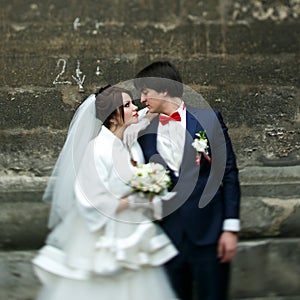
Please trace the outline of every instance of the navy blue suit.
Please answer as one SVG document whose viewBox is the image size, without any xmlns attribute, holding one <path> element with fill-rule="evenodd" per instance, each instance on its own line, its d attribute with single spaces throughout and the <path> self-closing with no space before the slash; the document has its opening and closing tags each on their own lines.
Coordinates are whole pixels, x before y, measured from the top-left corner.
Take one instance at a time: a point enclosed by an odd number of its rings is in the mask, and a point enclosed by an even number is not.
<svg viewBox="0 0 300 300">
<path fill-rule="evenodd" d="M 179 250 L 180 255 L 168 263 L 167 267 L 174 287 L 181 299 L 193 299 L 188 287 L 192 281 L 196 281 L 199 299 L 211 299 L 215 300 L 226 299 L 225 294 L 228 266 L 222 266 L 226 271 L 225 279 L 215 273 L 214 269 L 221 265 L 216 258 L 216 246 L 221 233 L 224 219 L 239 219 L 240 191 L 236 161 L 227 129 L 219 112 L 211 110 L 203 110 L 187 106 L 186 125 L 186 135 L 183 158 L 178 178 L 170 169 L 173 186 L 169 189 L 177 192 L 176 196 L 164 205 L 164 212 L 166 216 L 159 223 Z M 145 131 L 140 133 L 139 142 L 142 148 L 146 162 L 153 161 L 161 163 L 168 167 L 157 151 L 157 134 L 158 118 L 155 118 Z M 205 130 L 209 141 L 209 154 L 212 159 L 211 164 L 202 156 L 200 165 L 196 165 L 196 151 L 191 145 L 199 130 Z M 209 280 L 209 276 L 213 277 L 214 284 Z M 211 260 L 215 260 L 217 262 L 212 265 Z M 222 292 L 222 285 L 225 287 Z M 202 267 L 197 268 L 197 264 Z"/>
</svg>

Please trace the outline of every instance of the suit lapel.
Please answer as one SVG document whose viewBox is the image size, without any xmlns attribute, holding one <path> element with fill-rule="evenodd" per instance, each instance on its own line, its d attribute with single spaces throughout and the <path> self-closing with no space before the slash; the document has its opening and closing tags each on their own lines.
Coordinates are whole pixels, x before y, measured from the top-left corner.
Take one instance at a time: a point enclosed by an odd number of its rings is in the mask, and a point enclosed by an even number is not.
<svg viewBox="0 0 300 300">
<path fill-rule="evenodd" d="M 196 130 L 199 125 L 197 119 L 193 116 L 192 111 L 193 110 L 188 107 L 187 106 L 186 119 L 186 129 L 185 142 L 183 156 L 180 171 L 184 168 L 187 167 L 191 167 L 191 161 L 193 161 L 193 165 L 195 165 L 194 161 L 190 159 L 192 158 L 190 157 L 195 157 L 194 148 L 191 146 L 194 139 L 195 134 Z"/>
<path fill-rule="evenodd" d="M 186 136 L 188 136 L 192 138 L 193 140 L 195 132 L 197 127 L 198 122 L 196 118 L 194 117 L 190 108 L 188 107 L 187 106 L 186 117 Z M 186 141 L 187 143 L 187 138 Z"/>
</svg>

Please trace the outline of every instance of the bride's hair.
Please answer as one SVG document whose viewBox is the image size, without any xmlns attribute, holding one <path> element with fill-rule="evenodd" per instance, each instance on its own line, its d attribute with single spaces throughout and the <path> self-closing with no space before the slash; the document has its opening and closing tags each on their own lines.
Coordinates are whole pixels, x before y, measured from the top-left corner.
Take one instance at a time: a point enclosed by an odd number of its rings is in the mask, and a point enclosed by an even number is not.
<svg viewBox="0 0 300 300">
<path fill-rule="evenodd" d="M 102 121 L 104 126 L 110 129 L 111 124 L 110 119 L 116 117 L 121 116 L 122 120 L 124 120 L 124 113 L 122 93 L 127 93 L 133 100 L 133 97 L 130 91 L 121 87 L 113 86 L 109 85 L 100 89 L 96 96 L 95 107 L 96 105 L 96 117 Z"/>
</svg>

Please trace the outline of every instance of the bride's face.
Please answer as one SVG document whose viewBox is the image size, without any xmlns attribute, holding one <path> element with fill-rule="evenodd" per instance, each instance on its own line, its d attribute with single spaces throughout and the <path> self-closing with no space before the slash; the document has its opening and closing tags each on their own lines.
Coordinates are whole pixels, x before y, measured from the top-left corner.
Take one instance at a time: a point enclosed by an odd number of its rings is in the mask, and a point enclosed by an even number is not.
<svg viewBox="0 0 300 300">
<path fill-rule="evenodd" d="M 133 124 L 138 122 L 138 117 L 137 106 L 134 105 L 131 98 L 128 94 L 124 93 L 122 93 L 123 104 L 124 114 L 124 124 L 128 126 L 128 125 Z"/>
</svg>

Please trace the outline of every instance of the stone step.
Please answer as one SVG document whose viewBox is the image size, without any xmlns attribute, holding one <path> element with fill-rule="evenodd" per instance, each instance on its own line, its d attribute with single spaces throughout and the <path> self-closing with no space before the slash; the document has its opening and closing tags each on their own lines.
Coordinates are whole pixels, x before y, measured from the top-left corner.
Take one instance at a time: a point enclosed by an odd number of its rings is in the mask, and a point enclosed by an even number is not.
<svg viewBox="0 0 300 300">
<path fill-rule="evenodd" d="M 274 166 L 252 166 L 246 167 L 240 170 L 239 173 L 241 184 L 242 193 L 244 197 L 257 197 L 282 198 L 296 198 L 300 197 L 300 165 L 290 166 L 276 166 L 276 162 Z"/>
<path fill-rule="evenodd" d="M 242 195 L 245 199 L 245 197 L 264 197 L 286 199 L 292 199 L 299 195 L 300 195 L 300 181 L 299 181 L 285 183 L 281 182 L 259 183 L 241 183 L 241 189 Z M 15 186 L 11 186 L 11 188 L 0 192 L 0 203 L 4 203 L 7 202 L 11 203 L 18 202 L 37 202 L 41 201 L 46 183 L 45 177 L 41 179 L 42 185 L 28 186 L 25 185 L 19 189 Z"/>
<path fill-rule="evenodd" d="M 299 267 L 300 261 L 300 238 L 296 239 L 277 239 L 255 240 L 239 243 L 238 251 L 237 255 L 232 264 L 232 274 L 230 294 L 232 300 L 296 300 L 300 299 L 300 271 Z M 40 286 L 39 282 L 33 273 L 31 261 L 38 251 L 4 251 L 0 252 L 0 299 L 21 300 L 33 300 Z"/>
<path fill-rule="evenodd" d="M 43 243 L 48 233 L 47 224 L 49 213 L 49 206 L 44 203 L 37 203 L 30 202 L 28 203 L 1 203 L 0 218 L 0 249 L 32 249 L 40 247 Z"/>
<path fill-rule="evenodd" d="M 266 183 L 241 183 L 241 189 L 243 197 L 265 197 L 286 199 L 290 198 L 294 198 L 298 195 L 300 195 L 300 181 L 293 182 L 285 183 L 280 182 Z M 20 202 L 37 202 L 41 201 L 45 185 L 46 187 L 46 180 L 42 180 L 43 185 L 37 186 L 27 186 L 25 185 L 19 189 L 17 187 L 13 186 L 5 191 L 2 190 L 0 193 L 0 203 L 11 202 L 9 203 Z"/>
<path fill-rule="evenodd" d="M 239 176 L 242 183 L 250 183 L 273 182 L 294 182 L 300 180 L 300 165 L 286 166 L 283 165 L 278 167 L 274 166 L 248 166 L 243 168 L 239 170 Z"/>
<path fill-rule="evenodd" d="M 282 199 L 266 197 L 243 197 L 241 204 L 241 212 L 240 216 L 242 229 L 239 234 L 240 239 L 244 239 L 272 237 L 299 237 L 300 227 L 300 199 Z M 50 205 L 40 202 L 19 202 L 9 203 L 0 203 L 0 226 L 2 229 L 0 232 L 0 249 L 33 249 L 42 245 L 48 232 L 47 223 Z"/>
<path fill-rule="evenodd" d="M 7 300 L 34 300 L 38 292 L 40 284 L 34 273 L 32 268 L 31 261 L 36 254 L 36 251 L 5 251 L 0 253 L 0 299 Z"/>
<path fill-rule="evenodd" d="M 300 267 L 300 238 L 289 239 L 284 238 L 281 239 L 252 240 L 247 242 L 240 242 L 238 253 L 233 263 L 232 276 L 232 297 L 251 299 L 261 298 L 265 297 L 268 299 L 300 299 Z"/>
<path fill-rule="evenodd" d="M 282 199 L 297 199 L 300 195 L 300 165 L 298 166 L 264 167 L 263 166 L 255 167 L 246 167 L 240 170 L 239 175 L 241 184 L 242 196 L 244 197 L 264 197 Z M 45 176 L 34 176 L 34 174 L 27 173 L 20 170 L 20 174 L 17 174 L 17 170 L 4 172 L 0 175 L 0 203 L 29 202 L 40 202 L 49 177 Z M 44 159 L 40 164 L 39 174 L 50 173 L 52 167 L 46 164 Z M 28 161 L 33 165 L 34 165 L 34 161 Z M 48 162 L 53 163 L 50 159 Z M 36 164 L 38 170 L 39 165 Z"/>
<path fill-rule="evenodd" d="M 300 181 L 296 181 L 291 183 L 291 182 L 286 183 L 282 182 L 259 183 L 245 183 L 241 185 L 241 189 L 242 193 L 245 196 L 260 197 L 268 197 L 272 198 L 276 197 L 283 198 L 289 198 L 294 197 L 298 195 L 300 195 Z"/>
<path fill-rule="evenodd" d="M 285 199 L 266 197 L 242 197 L 240 216 L 242 230 L 241 228 L 240 237 L 244 239 L 252 238 L 271 237 L 300 237 L 300 198 L 289 199 Z"/>
<path fill-rule="evenodd" d="M 48 177 L 31 176 L 27 174 L 17 175 L 12 175 L 12 173 L 8 175 L 4 175 L 0 176 L 0 203 L 28 202 L 39 202 L 42 200 L 42 196 L 47 183 Z"/>
<path fill-rule="evenodd" d="M 241 210 L 241 221 L 242 229 L 239 235 L 241 239 L 247 239 L 271 237 L 299 237 L 300 227 L 300 213 L 299 170 L 300 166 L 291 166 L 289 167 L 248 167 L 240 170 L 240 176 L 242 189 Z M 33 249 L 39 247 L 44 241 L 48 232 L 47 227 L 47 222 L 49 214 L 49 205 L 41 201 L 42 196 L 48 177 L 29 176 L 28 174 L 18 175 L 10 173 L 0 177 L 0 224 L 3 229 L 0 233 L 0 249 Z"/>
</svg>

